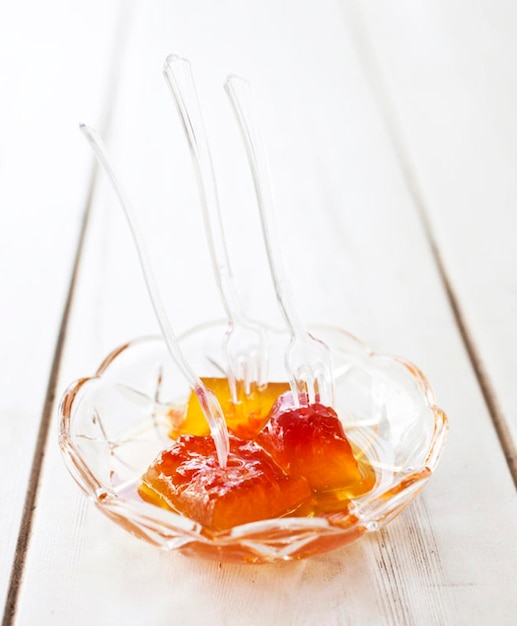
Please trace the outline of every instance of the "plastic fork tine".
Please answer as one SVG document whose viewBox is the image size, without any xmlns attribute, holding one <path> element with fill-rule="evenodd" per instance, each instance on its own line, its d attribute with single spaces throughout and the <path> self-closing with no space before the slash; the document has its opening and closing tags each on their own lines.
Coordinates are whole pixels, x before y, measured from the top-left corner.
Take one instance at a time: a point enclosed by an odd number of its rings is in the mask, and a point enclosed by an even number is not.
<svg viewBox="0 0 517 626">
<path fill-rule="evenodd" d="M 237 402 L 241 394 L 249 395 L 255 387 L 261 387 L 266 384 L 267 353 L 265 332 L 262 326 L 245 315 L 235 288 L 229 259 L 221 216 L 215 178 L 209 146 L 190 63 L 188 60 L 175 55 L 169 55 L 164 63 L 164 75 L 178 110 L 190 148 L 197 179 L 209 249 L 221 299 L 225 308 L 228 321 L 228 326 L 224 341 L 224 349 L 227 362 L 229 382 L 233 401 Z"/>
<path fill-rule="evenodd" d="M 279 305 L 291 334 L 291 340 L 285 355 L 286 368 L 290 377 L 291 387 L 300 404 L 318 402 L 331 406 L 334 402 L 334 394 L 331 355 L 327 345 L 307 332 L 295 307 L 289 284 L 284 272 L 280 246 L 276 236 L 274 225 L 273 197 L 265 153 L 262 144 L 257 120 L 253 110 L 253 103 L 249 81 L 236 76 L 229 76 L 225 84 L 225 88 L 233 107 L 244 141 L 254 182 L 269 265 Z"/>
<path fill-rule="evenodd" d="M 191 367 L 184 355 L 170 324 L 152 268 L 136 217 L 111 163 L 102 139 L 94 129 L 82 124 L 80 128 L 90 145 L 98 160 L 108 177 L 118 197 L 131 231 L 139 258 L 147 289 L 163 336 L 170 354 L 172 358 L 198 398 L 212 435 L 216 448 L 220 466 L 225 468 L 229 450 L 229 441 L 227 427 L 223 412 L 216 397 L 206 386 Z"/>
</svg>

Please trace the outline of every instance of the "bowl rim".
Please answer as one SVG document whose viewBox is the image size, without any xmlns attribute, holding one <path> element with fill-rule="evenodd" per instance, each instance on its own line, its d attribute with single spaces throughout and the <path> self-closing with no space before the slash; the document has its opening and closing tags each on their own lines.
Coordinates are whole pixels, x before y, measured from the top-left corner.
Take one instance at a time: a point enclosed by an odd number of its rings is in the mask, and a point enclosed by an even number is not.
<svg viewBox="0 0 517 626">
<path fill-rule="evenodd" d="M 239 525 L 223 531 L 211 531 L 189 518 L 147 502 L 127 498 L 106 487 L 94 476 L 74 442 L 71 431 L 74 409 L 78 400 L 86 393 L 88 387 L 100 380 L 116 359 L 131 347 L 151 342 L 164 343 L 161 335 L 144 335 L 125 342 L 114 349 L 105 357 L 92 376 L 80 378 L 69 384 L 62 395 L 58 410 L 59 418 L 59 447 L 68 470 L 85 495 L 91 500 L 106 514 L 120 523 L 121 514 L 120 509 L 124 507 L 149 523 L 155 521 L 161 530 L 185 535 L 194 541 L 224 546 L 269 528 L 279 531 L 291 529 L 295 526 L 320 533 L 351 533 L 362 526 L 364 531 L 376 531 L 394 518 L 410 503 L 414 496 L 406 500 L 402 497 L 409 488 L 416 495 L 427 483 L 438 463 L 448 434 L 448 419 L 446 413 L 436 405 L 434 392 L 427 378 L 415 364 L 403 357 L 375 352 L 353 334 L 329 324 L 310 325 L 309 329 L 338 332 L 358 347 L 364 355 L 374 360 L 380 359 L 395 362 L 403 366 L 420 390 L 426 406 L 434 416 L 434 428 L 430 440 L 430 446 L 423 464 L 409 472 L 400 473 L 397 479 L 373 497 L 366 494 L 350 501 L 349 508 L 338 515 L 330 514 L 312 517 L 285 516 Z M 181 342 L 194 334 L 225 323 L 224 319 L 197 324 L 177 336 Z M 285 333 L 285 329 L 267 326 L 270 332 Z"/>
</svg>

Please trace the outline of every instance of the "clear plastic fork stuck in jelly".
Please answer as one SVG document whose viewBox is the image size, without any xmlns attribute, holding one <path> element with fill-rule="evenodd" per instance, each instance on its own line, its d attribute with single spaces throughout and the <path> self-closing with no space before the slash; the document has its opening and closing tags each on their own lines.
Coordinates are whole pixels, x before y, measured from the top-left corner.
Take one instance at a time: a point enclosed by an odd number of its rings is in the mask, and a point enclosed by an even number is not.
<svg viewBox="0 0 517 626">
<path fill-rule="evenodd" d="M 243 393 L 247 395 L 266 384 L 267 352 L 264 328 L 244 314 L 233 280 L 222 222 L 213 167 L 190 62 L 176 55 L 169 55 L 165 61 L 164 74 L 178 109 L 189 143 L 197 177 L 208 242 L 220 294 L 227 313 L 228 325 L 224 345 L 227 363 L 227 372 L 233 400 L 237 402 Z M 224 85 L 231 102 L 243 136 L 253 177 L 270 269 L 279 305 L 291 334 L 291 340 L 285 354 L 285 363 L 295 400 L 300 405 L 317 402 L 331 406 L 334 402 L 333 377 L 330 351 L 326 344 L 306 331 L 295 306 L 284 270 L 274 225 L 272 194 L 264 150 L 261 143 L 257 120 L 253 112 L 251 90 L 248 81 L 231 75 Z"/>
<path fill-rule="evenodd" d="M 295 306 L 289 283 L 284 271 L 280 246 L 274 225 L 273 197 L 265 153 L 262 143 L 257 119 L 253 109 L 253 103 L 250 85 L 248 81 L 237 76 L 229 76 L 225 84 L 225 89 L 230 99 L 242 133 L 253 177 L 269 264 L 278 302 L 291 335 L 291 339 L 285 355 L 285 366 L 290 378 L 290 384 L 295 398 L 300 406 L 316 402 L 329 406 L 334 406 L 334 385 L 330 350 L 323 341 L 315 337 L 306 330 Z"/>
<path fill-rule="evenodd" d="M 267 355 L 266 334 L 264 328 L 246 315 L 235 287 L 226 244 L 211 156 L 193 76 L 189 61 L 176 55 L 168 55 L 164 65 L 164 75 L 178 110 L 189 143 L 198 184 L 209 250 L 220 295 L 226 312 L 228 324 L 224 339 L 224 351 L 226 359 L 226 370 L 233 402 L 237 403 L 245 396 L 249 396 L 267 383 Z"/>
<path fill-rule="evenodd" d="M 224 415 L 218 400 L 215 395 L 203 382 L 190 365 L 183 353 L 168 318 L 147 252 L 146 247 L 137 220 L 130 203 L 110 161 L 102 139 L 94 129 L 82 124 L 80 128 L 109 179 L 117 195 L 129 225 L 137 251 L 144 278 L 152 305 L 164 339 L 171 357 L 197 397 L 210 429 L 215 445 L 220 466 L 225 468 L 229 451 L 229 439 L 227 427 Z"/>
</svg>

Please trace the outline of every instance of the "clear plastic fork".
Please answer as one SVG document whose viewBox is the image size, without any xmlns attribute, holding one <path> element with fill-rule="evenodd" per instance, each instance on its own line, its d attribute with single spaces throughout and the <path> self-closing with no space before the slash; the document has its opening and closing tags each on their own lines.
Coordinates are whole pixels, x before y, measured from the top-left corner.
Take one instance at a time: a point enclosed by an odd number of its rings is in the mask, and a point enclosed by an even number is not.
<svg viewBox="0 0 517 626">
<path fill-rule="evenodd" d="M 224 350 L 227 363 L 227 373 L 233 402 L 238 402 L 242 395 L 249 396 L 255 389 L 263 387 L 267 382 L 267 349 L 265 332 L 261 324 L 248 318 L 244 312 L 235 287 L 229 259 L 221 216 L 214 172 L 210 151 L 190 63 L 187 59 L 174 55 L 169 55 L 165 62 L 163 71 L 180 116 L 189 143 L 200 194 L 206 233 L 213 266 L 220 295 L 227 315 L 228 325 L 224 340 Z"/>
<path fill-rule="evenodd" d="M 274 211 L 271 185 L 265 152 L 263 147 L 258 124 L 253 108 L 253 101 L 249 81 L 231 74 L 227 79 L 225 87 L 240 127 L 249 161 L 255 188 L 269 264 L 278 302 L 291 335 L 291 339 L 285 354 L 285 365 L 290 378 L 290 384 L 294 395 L 300 405 L 317 402 L 329 406 L 334 405 L 334 388 L 330 350 L 324 342 L 307 332 L 295 306 L 289 283 L 285 275 L 281 252 L 274 225 Z"/>
<path fill-rule="evenodd" d="M 215 445 L 220 466 L 225 468 L 229 450 L 229 441 L 227 427 L 223 412 L 215 395 L 202 381 L 189 364 L 183 353 L 169 321 L 152 268 L 145 244 L 135 215 L 110 161 L 102 139 L 95 130 L 81 123 L 80 128 L 109 179 L 118 197 L 131 231 L 139 258 L 147 289 L 163 336 L 170 354 L 172 358 L 196 395 L 209 426 Z"/>
</svg>

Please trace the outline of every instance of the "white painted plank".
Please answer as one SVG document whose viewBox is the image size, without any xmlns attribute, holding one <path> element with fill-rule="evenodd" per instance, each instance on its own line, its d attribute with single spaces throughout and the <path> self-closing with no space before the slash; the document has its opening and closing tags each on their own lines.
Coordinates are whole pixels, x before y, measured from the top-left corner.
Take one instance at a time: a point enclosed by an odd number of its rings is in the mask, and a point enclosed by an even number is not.
<svg viewBox="0 0 517 626">
<path fill-rule="evenodd" d="M 367 0 L 360 2 L 384 81 L 398 119 L 402 139 L 406 144 L 440 249 L 471 335 L 515 447 L 517 440 L 517 391 L 514 374 L 517 361 L 517 274 L 517 248 L 514 235 L 517 225 L 517 83 L 515 72 L 517 6 L 511 2 L 472 3 L 460 0 L 434 2 L 429 4 L 405 2 L 391 8 Z"/>
<path fill-rule="evenodd" d="M 95 119 L 100 119 L 114 30 L 113 11 L 102 2 L 69 3 L 57 0 L 42 3 L 24 1 L 0 4 L 0 379 L 0 473 L 4 478 L 0 484 L 0 599 L 2 607 L 8 583 L 33 453 L 61 317 L 65 301 L 82 216 L 86 203 L 90 181 L 90 167 L 76 131 L 78 118 L 86 108 Z"/>
<path fill-rule="evenodd" d="M 174 286 L 166 291 L 177 328 L 222 313 L 210 281 L 188 156 L 158 71 L 166 53 L 174 50 L 192 58 L 200 75 L 209 128 L 217 142 L 217 160 L 232 221 L 228 234 L 238 236 L 246 192 L 244 168 L 233 160 L 238 147 L 215 91 L 227 70 L 248 74 L 255 84 L 280 206 L 279 226 L 288 264 L 295 268 L 294 291 L 308 318 L 336 323 L 358 334 L 378 350 L 399 352 L 415 360 L 429 376 L 453 424 L 450 441 L 440 469 L 416 503 L 387 529 L 341 551 L 298 563 L 260 567 L 221 565 L 158 552 L 126 534 L 89 505 L 66 474 L 55 447 L 48 450 L 16 622 L 18 626 L 51 619 L 54 624 L 166 623 L 265 624 L 477 624 L 488 611 L 495 624 L 510 624 L 515 612 L 512 577 L 517 561 L 516 499 L 504 459 L 452 317 L 423 232 L 388 137 L 336 5 L 292 2 L 279 8 L 273 1 L 244 7 L 239 2 L 212 3 L 137 3 L 113 135 L 113 150 L 144 223 L 156 259 L 172 259 L 161 283 Z M 59 391 L 74 377 L 90 373 L 107 351 L 135 334 L 156 330 L 116 201 L 103 184 L 97 193 L 65 355 Z M 265 288 L 265 276 L 256 276 L 252 305 L 269 316 L 272 306 L 256 301 Z M 191 249 L 189 275 L 177 276 L 176 265 Z M 257 262 L 253 254 L 243 262 L 243 273 L 251 273 Z M 164 210 L 171 227 L 157 231 L 157 219 Z M 207 290 L 203 298 L 192 290 L 192 277 Z M 172 166 L 178 174 L 168 183 Z"/>
</svg>

